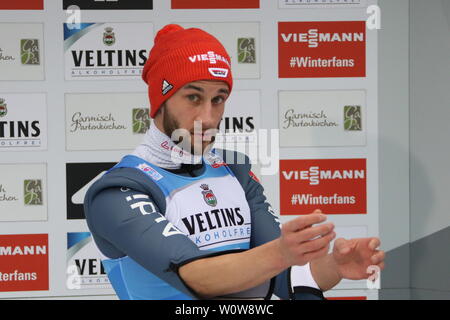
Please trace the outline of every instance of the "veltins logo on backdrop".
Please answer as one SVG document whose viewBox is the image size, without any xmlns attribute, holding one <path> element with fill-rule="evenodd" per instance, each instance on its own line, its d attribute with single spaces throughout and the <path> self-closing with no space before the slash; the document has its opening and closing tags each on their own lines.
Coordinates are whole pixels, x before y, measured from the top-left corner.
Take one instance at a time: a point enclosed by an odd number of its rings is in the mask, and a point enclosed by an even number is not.
<svg viewBox="0 0 450 320">
<path fill-rule="evenodd" d="M 8 1 L 1 1 L 0 4 L 0 10 L 43 10 L 44 6 L 44 0 L 28 0 L 14 1 L 10 0 Z"/>
<path fill-rule="evenodd" d="M 366 176 L 366 159 L 322 159 L 320 160 L 280 160 L 280 207 L 281 215 L 298 215 L 309 214 L 316 209 L 320 209 L 326 214 L 367 214 Z"/>
<path fill-rule="evenodd" d="M 46 123 L 46 113 L 45 96 L 38 94 L 39 98 L 35 95 L 16 95 L 0 96 L 0 150 L 13 150 L 33 148 L 42 149 L 46 147 L 46 133 L 44 132 Z M 34 106 L 32 112 L 27 111 L 30 105 Z"/>
<path fill-rule="evenodd" d="M 109 280 L 102 264 L 100 255 L 89 232 L 75 232 L 67 234 L 67 285 L 68 289 L 88 289 L 111 288 Z"/>
<path fill-rule="evenodd" d="M 48 243 L 48 234 L 31 234 L 29 235 L 0 235 L 0 268 L 0 292 L 27 291 L 49 290 Z"/>
<path fill-rule="evenodd" d="M 232 98 L 229 101 L 221 122 L 220 123 L 219 131 L 215 138 L 216 148 L 223 148 L 233 150 L 244 144 L 257 142 L 257 130 L 260 125 L 260 93 L 257 91 L 236 91 Z M 242 108 L 242 104 L 246 106 L 246 108 Z"/>
<path fill-rule="evenodd" d="M 103 43 L 107 46 L 112 46 L 114 45 L 116 41 L 115 34 L 113 31 L 114 29 L 110 27 L 106 27 L 108 28 L 105 28 L 105 31 L 103 35 Z"/>
<path fill-rule="evenodd" d="M 279 78 L 347 77 L 366 77 L 366 21 L 320 21 L 318 22 L 279 22 L 278 26 L 279 30 Z"/>
<path fill-rule="evenodd" d="M 113 167 L 116 163 L 66 163 L 66 175 L 67 201 L 66 199 L 67 207 L 67 219 L 85 219 L 83 204 L 86 193 L 90 186 L 96 181 L 108 170 Z"/>
<path fill-rule="evenodd" d="M 153 25 L 149 23 L 81 23 L 79 29 L 70 29 L 69 24 L 64 24 L 64 40 L 66 68 L 66 79 L 70 80 L 91 79 L 96 80 L 100 79 L 104 80 L 111 79 L 139 79 L 142 73 L 143 67 L 147 59 L 148 51 L 152 44 L 149 39 L 153 32 Z"/>
<path fill-rule="evenodd" d="M 98 0 L 63 0 L 63 6 L 64 10 L 68 9 L 70 6 L 75 5 L 81 9 L 90 10 L 129 10 L 127 9 L 136 10 L 149 10 L 153 9 L 153 0 Z"/>
<path fill-rule="evenodd" d="M 174 9 L 256 9 L 260 8 L 260 0 L 171 0 L 171 8 Z"/>
<path fill-rule="evenodd" d="M 0 117 L 2 117 L 6 116 L 8 112 L 7 107 L 7 105 L 5 99 L 1 98 L 0 99 Z"/>
</svg>

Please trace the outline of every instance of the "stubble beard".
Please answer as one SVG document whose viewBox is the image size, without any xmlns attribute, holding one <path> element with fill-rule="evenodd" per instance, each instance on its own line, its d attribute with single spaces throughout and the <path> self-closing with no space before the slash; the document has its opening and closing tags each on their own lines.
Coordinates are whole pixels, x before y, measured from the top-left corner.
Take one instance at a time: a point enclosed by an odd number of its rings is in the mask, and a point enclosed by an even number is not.
<svg viewBox="0 0 450 320">
<path fill-rule="evenodd" d="M 213 147 L 216 137 L 215 135 L 211 136 L 211 141 L 201 141 L 201 148 L 195 148 L 195 139 L 193 139 L 190 133 L 192 132 L 184 128 L 181 128 L 179 122 L 171 115 L 167 109 L 164 105 L 162 108 L 163 114 L 163 128 L 166 135 L 176 144 L 184 150 L 188 152 L 193 155 L 202 155 L 206 151 L 210 151 Z M 180 129 L 185 129 L 179 132 L 183 134 L 173 136 L 173 132 Z M 219 130 L 220 122 L 216 129 Z"/>
</svg>

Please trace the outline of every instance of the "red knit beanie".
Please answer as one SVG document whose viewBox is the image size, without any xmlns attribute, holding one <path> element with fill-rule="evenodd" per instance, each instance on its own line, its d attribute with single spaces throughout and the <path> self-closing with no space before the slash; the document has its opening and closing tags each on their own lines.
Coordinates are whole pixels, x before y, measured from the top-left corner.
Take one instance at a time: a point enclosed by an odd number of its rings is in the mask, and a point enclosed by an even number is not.
<svg viewBox="0 0 450 320">
<path fill-rule="evenodd" d="M 153 118 L 162 104 L 187 83 L 200 80 L 216 80 L 223 81 L 227 83 L 231 92 L 233 84 L 231 69 L 231 60 L 224 47 L 215 37 L 204 31 L 197 28 L 185 29 L 178 25 L 170 24 L 161 29 L 157 34 L 155 38 L 154 44 L 143 70 L 142 78 L 148 85 L 148 90 L 151 107 L 150 116 Z"/>
</svg>

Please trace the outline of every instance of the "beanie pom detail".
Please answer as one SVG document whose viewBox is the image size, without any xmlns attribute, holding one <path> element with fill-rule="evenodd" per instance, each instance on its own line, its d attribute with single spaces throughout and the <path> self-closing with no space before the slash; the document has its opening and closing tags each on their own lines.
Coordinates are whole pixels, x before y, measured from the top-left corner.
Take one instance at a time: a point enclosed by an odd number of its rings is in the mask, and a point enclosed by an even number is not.
<svg viewBox="0 0 450 320">
<path fill-rule="evenodd" d="M 158 32 L 155 38 L 155 43 L 159 42 L 161 38 L 167 34 L 175 32 L 182 30 L 184 30 L 184 28 L 179 25 L 175 24 L 171 24 L 167 25 Z"/>
</svg>

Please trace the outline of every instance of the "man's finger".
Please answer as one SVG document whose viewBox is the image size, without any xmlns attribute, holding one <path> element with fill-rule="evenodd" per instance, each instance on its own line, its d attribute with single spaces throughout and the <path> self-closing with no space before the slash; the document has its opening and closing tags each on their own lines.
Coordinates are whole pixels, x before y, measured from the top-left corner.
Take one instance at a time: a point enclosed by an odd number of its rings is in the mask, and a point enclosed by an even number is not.
<svg viewBox="0 0 450 320">
<path fill-rule="evenodd" d="M 343 254 L 349 253 L 350 249 L 348 245 L 348 241 L 346 239 L 342 238 L 338 238 L 334 243 L 334 246 L 338 253 Z"/>
<path fill-rule="evenodd" d="M 381 263 L 384 259 L 385 257 L 385 253 L 383 251 L 379 251 L 371 257 L 371 261 L 373 264 L 377 264 Z"/>
<path fill-rule="evenodd" d="M 309 252 L 304 254 L 303 257 L 306 261 L 311 261 L 322 257 L 328 254 L 329 250 L 329 245 L 326 246 L 316 251 Z"/>
<path fill-rule="evenodd" d="M 302 216 L 292 220 L 288 222 L 283 225 L 283 229 L 288 232 L 295 232 L 299 230 L 301 230 L 310 225 L 311 225 L 323 222 L 326 220 L 326 216 L 322 214 L 309 214 L 311 215 Z"/>
<path fill-rule="evenodd" d="M 335 238 L 336 234 L 335 232 L 331 232 L 326 235 L 317 239 L 305 242 L 301 244 L 302 248 L 302 250 L 306 253 L 318 251 L 324 247 L 329 246 L 330 242 Z"/>
<path fill-rule="evenodd" d="M 304 229 L 296 234 L 296 235 L 301 242 L 311 240 L 319 236 L 323 236 L 333 231 L 334 229 L 334 224 L 332 223 L 325 223 L 327 224 L 323 224 L 307 228 Z"/>
<path fill-rule="evenodd" d="M 378 238 L 372 238 L 369 243 L 369 249 L 373 250 L 377 249 L 380 245 L 380 239 Z"/>
</svg>

